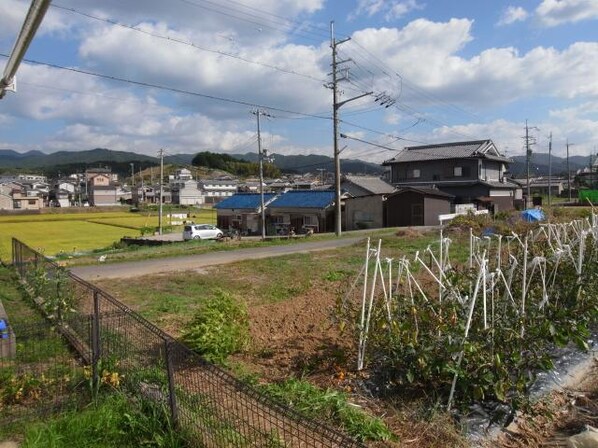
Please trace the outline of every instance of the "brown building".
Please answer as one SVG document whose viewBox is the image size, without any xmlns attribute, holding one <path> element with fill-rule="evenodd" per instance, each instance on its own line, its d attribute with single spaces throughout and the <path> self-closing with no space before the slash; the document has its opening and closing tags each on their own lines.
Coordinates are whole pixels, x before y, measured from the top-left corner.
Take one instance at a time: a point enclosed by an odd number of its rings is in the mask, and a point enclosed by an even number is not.
<svg viewBox="0 0 598 448">
<path fill-rule="evenodd" d="M 440 224 L 438 217 L 442 214 L 447 214 L 451 212 L 451 204 L 455 197 L 436 189 L 426 188 L 405 187 L 387 196 L 385 211 L 386 220 L 386 226 L 390 227 L 413 226 L 435 226 Z"/>
</svg>

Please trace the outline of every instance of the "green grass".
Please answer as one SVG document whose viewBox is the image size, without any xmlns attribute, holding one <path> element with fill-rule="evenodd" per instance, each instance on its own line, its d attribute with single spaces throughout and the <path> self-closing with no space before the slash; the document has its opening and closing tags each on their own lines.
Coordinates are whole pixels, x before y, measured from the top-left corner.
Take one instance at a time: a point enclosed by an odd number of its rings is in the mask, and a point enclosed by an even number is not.
<svg viewBox="0 0 598 448">
<path fill-rule="evenodd" d="M 207 273 L 183 272 L 128 279 L 113 279 L 96 282 L 147 318 L 176 335 L 180 334 L 180 329 L 188 322 L 195 311 L 207 300 L 211 300 L 219 290 L 225 291 L 246 302 L 249 307 L 284 302 L 303 294 L 317 294 L 323 288 L 339 288 L 339 283 L 348 284 L 357 275 L 364 261 L 365 241 L 350 247 L 322 252 L 294 254 L 270 258 L 242 261 L 210 268 Z M 408 237 L 388 236 L 388 229 L 383 241 L 384 257 L 396 258 L 406 255 L 412 258 L 415 250 L 423 250 L 432 242 L 438 239 L 436 231 L 424 236 Z M 456 240 L 453 245 L 455 251 L 466 250 L 462 240 Z M 214 250 L 227 247 L 226 243 L 213 243 Z M 251 245 L 271 244 L 256 242 Z M 159 249 L 167 250 L 169 246 Z"/>
<path fill-rule="evenodd" d="M 19 285 L 17 276 L 14 270 L 0 265 L 0 300 L 3 304 L 11 323 L 16 324 L 23 323 L 32 324 L 43 320 L 39 312 L 33 309 L 26 297 L 24 289 Z"/>
<path fill-rule="evenodd" d="M 165 410 L 149 404 L 134 402 L 119 394 L 101 397 L 97 402 L 78 412 L 70 412 L 44 422 L 40 421 L 12 427 L 10 436 L 22 440 L 21 448 L 136 448 L 142 446 L 172 448 L 186 446 L 180 435 L 171 428 Z"/>
<path fill-rule="evenodd" d="M 355 406 L 350 404 L 346 394 L 332 389 L 321 389 L 304 380 L 292 378 L 282 382 L 258 386 L 258 388 L 277 400 L 299 411 L 308 417 L 331 424 L 340 426 L 350 435 L 362 441 L 379 441 L 396 440 L 396 438 L 381 419 L 372 416 Z"/>
</svg>

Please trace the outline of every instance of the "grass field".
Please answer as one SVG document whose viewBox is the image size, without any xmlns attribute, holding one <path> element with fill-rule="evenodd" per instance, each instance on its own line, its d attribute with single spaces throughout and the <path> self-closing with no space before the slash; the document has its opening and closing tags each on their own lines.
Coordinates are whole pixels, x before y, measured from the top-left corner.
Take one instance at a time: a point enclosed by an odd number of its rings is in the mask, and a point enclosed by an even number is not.
<svg viewBox="0 0 598 448">
<path fill-rule="evenodd" d="M 11 257 L 11 238 L 15 237 L 32 247 L 38 249 L 48 256 L 53 256 L 61 252 L 71 253 L 89 251 L 106 247 L 118 241 L 125 236 L 135 237 L 140 236 L 140 229 L 144 227 L 157 227 L 158 223 L 157 213 L 103 212 L 85 213 L 28 215 L 10 215 L 0 216 L 0 259 L 8 261 Z M 214 223 L 215 215 L 211 210 L 191 212 L 191 219 L 196 222 Z M 165 213 L 163 221 L 165 227 L 170 222 Z"/>
</svg>

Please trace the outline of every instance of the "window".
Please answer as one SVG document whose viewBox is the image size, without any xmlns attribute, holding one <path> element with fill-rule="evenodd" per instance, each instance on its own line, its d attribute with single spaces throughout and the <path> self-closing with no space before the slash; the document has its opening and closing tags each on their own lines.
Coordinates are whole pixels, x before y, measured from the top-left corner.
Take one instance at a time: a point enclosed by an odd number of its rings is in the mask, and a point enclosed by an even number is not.
<svg viewBox="0 0 598 448">
<path fill-rule="evenodd" d="M 407 176 L 409 178 L 419 178 L 421 174 L 419 169 L 413 169 L 408 171 Z"/>
<path fill-rule="evenodd" d="M 455 166 L 453 169 L 453 176 L 456 177 L 462 177 L 463 175 L 463 168 L 460 166 Z"/>
<path fill-rule="evenodd" d="M 30 200 L 32 199 L 28 200 L 28 204 L 30 205 L 34 205 L 38 202 L 35 200 Z"/>
<path fill-rule="evenodd" d="M 308 226 L 317 224 L 317 223 L 313 216 L 304 216 L 303 221 L 304 225 Z"/>
</svg>

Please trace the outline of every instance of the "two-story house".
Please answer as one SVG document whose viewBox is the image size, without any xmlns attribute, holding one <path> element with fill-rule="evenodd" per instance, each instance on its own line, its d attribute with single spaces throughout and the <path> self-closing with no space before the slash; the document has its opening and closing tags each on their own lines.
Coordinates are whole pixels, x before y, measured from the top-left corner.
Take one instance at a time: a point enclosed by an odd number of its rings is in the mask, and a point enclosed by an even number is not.
<svg viewBox="0 0 598 448">
<path fill-rule="evenodd" d="M 107 206 L 118 205 L 116 194 L 116 187 L 114 183 L 115 173 L 111 173 L 110 169 L 97 168 L 87 169 L 85 173 L 87 196 L 91 205 L 96 206 Z"/>
<path fill-rule="evenodd" d="M 202 179 L 199 183 L 199 187 L 205 197 L 205 202 L 208 204 L 215 204 L 226 198 L 233 196 L 237 192 L 238 186 L 238 180 L 236 179 L 223 177 L 218 179 Z"/>
<path fill-rule="evenodd" d="M 382 164 L 391 168 L 390 183 L 397 187 L 433 187 L 454 197 L 455 204 L 473 203 L 496 211 L 512 209 L 520 187 L 509 181 L 507 175 L 508 167 L 512 160 L 502 155 L 491 140 L 480 140 L 410 147 L 406 147 L 392 159 L 386 161 Z"/>
</svg>

